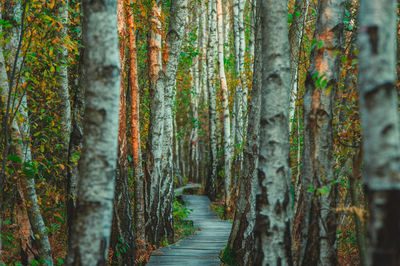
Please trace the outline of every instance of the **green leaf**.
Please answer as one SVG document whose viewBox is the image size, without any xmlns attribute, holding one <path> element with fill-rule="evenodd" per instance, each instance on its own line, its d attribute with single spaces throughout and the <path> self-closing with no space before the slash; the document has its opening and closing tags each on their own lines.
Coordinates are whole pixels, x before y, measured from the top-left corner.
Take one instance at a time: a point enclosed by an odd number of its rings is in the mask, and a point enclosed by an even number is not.
<svg viewBox="0 0 400 266">
<path fill-rule="evenodd" d="M 8 157 L 8 159 L 14 162 L 21 163 L 22 163 L 22 161 L 20 157 L 13 155 L 9 154 Z"/>
</svg>

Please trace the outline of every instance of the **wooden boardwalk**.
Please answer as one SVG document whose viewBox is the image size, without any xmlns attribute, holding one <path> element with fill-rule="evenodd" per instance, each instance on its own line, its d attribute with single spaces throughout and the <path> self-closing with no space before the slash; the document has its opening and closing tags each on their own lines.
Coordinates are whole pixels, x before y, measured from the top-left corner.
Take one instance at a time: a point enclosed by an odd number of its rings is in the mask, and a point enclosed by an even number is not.
<svg viewBox="0 0 400 266">
<path fill-rule="evenodd" d="M 189 266 L 195 266 L 199 265 L 203 266 L 210 265 L 220 265 L 219 253 L 225 246 L 229 237 L 232 225 L 230 222 L 220 220 L 215 213 L 213 213 L 209 207 L 210 203 L 209 199 L 205 196 L 187 195 L 183 195 L 183 199 L 185 202 L 187 207 L 193 210 L 188 219 L 193 221 L 195 228 L 200 228 L 200 231 L 196 231 L 194 235 L 188 237 L 170 246 L 161 248 L 154 252 L 151 256 L 148 265 L 174 265 L 178 266 L 182 265 Z"/>
</svg>

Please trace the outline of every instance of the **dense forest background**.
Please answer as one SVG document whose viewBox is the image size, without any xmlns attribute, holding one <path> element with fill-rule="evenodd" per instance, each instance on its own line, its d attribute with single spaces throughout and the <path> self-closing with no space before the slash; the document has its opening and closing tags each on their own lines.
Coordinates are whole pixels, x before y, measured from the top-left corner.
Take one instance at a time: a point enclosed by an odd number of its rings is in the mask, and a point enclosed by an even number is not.
<svg viewBox="0 0 400 266">
<path fill-rule="evenodd" d="M 3 265 L 145 265 L 153 250 L 193 233 L 194 228 L 183 222 L 190 212 L 174 195 L 174 189 L 190 183 L 201 184 L 200 191 L 213 201 L 212 208 L 223 218 L 233 222 L 230 238 L 220 257 L 230 265 L 400 265 L 400 150 L 398 60 L 397 50 L 399 45 L 398 3 L 394 0 L 103 0 L 2 0 L 0 23 L 0 166 L 0 260 Z"/>
</svg>

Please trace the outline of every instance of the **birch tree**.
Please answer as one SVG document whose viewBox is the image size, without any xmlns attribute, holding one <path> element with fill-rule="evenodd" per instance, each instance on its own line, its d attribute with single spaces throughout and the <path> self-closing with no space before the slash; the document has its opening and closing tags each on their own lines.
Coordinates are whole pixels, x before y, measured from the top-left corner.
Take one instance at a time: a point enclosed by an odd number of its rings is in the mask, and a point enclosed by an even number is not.
<svg viewBox="0 0 400 266">
<path fill-rule="evenodd" d="M 136 249 L 135 256 L 135 260 L 139 263 L 143 263 L 144 259 L 143 254 L 145 250 L 146 246 L 145 218 L 144 177 L 142 166 L 140 139 L 140 134 L 139 107 L 140 103 L 139 98 L 139 92 L 137 72 L 137 54 L 134 15 L 130 9 L 126 7 L 127 22 L 128 28 L 128 35 L 129 43 L 128 47 L 129 55 L 130 74 L 129 78 L 131 91 L 131 123 L 132 145 L 132 150 L 133 154 L 132 159 L 133 163 L 134 185 L 134 228 Z"/>
<path fill-rule="evenodd" d="M 231 181 L 232 153 L 232 146 L 230 129 L 230 115 L 228 97 L 228 90 L 225 72 L 224 61 L 224 43 L 222 27 L 224 23 L 222 13 L 222 5 L 221 0 L 216 0 L 217 16 L 217 23 L 218 45 L 218 61 L 219 77 L 220 85 L 222 92 L 222 96 L 224 132 L 224 169 L 225 187 L 224 185 L 225 193 L 225 200 L 226 204 L 230 205 L 231 195 Z"/>
<path fill-rule="evenodd" d="M 216 5 L 215 0 L 209 0 L 208 5 L 208 31 L 207 56 L 207 80 L 209 108 L 208 112 L 209 114 L 209 125 L 210 131 L 209 136 L 210 148 L 210 160 L 209 171 L 207 180 L 206 185 L 206 190 L 208 195 L 210 199 L 214 200 L 216 196 L 216 191 L 217 169 L 218 165 L 217 144 L 217 125 L 216 102 L 216 79 L 215 68 L 217 56 L 217 40 L 216 9 Z"/>
<path fill-rule="evenodd" d="M 232 15 L 233 22 L 235 61 L 235 71 L 237 82 L 234 99 L 234 105 L 232 115 L 232 140 L 234 145 L 241 145 L 244 140 L 244 113 L 247 108 L 247 94 L 246 87 L 243 81 L 244 68 L 245 50 L 245 43 L 244 12 L 245 0 L 233 0 L 233 17 Z M 238 155 L 239 159 L 239 166 L 242 162 L 242 154 L 240 151 Z"/>
<path fill-rule="evenodd" d="M 79 163 L 80 178 L 78 184 L 76 215 L 73 221 L 73 230 L 69 244 L 69 249 L 67 257 L 67 265 L 106 265 L 112 219 L 114 191 L 114 180 L 117 158 L 118 130 L 118 118 L 120 87 L 120 66 L 118 50 L 117 18 L 117 0 L 107 0 L 105 1 L 83 1 L 83 43 L 85 47 L 85 51 L 82 64 L 85 74 L 84 85 L 86 89 L 86 107 L 82 157 Z"/>
<path fill-rule="evenodd" d="M 361 116 L 361 120 L 363 128 L 363 140 L 364 182 L 367 187 L 370 202 L 371 218 L 369 225 L 370 248 L 368 265 L 400 265 L 400 248 L 396 236 L 400 236 L 400 211 L 397 203 L 400 199 L 400 136 L 398 106 L 398 96 L 396 90 L 396 67 L 397 1 L 391 0 L 379 1 L 361 0 L 360 5 L 360 17 L 359 44 L 360 48 L 359 81 Z"/>
<path fill-rule="evenodd" d="M 254 62 L 254 71 L 249 116 L 249 121 L 247 131 L 247 141 L 244 150 L 244 159 L 240 182 L 238 202 L 237 201 L 235 216 L 231 232 L 228 243 L 228 248 L 235 251 L 235 257 L 237 265 L 249 265 L 253 263 L 254 243 L 254 228 L 256 216 L 255 209 L 256 198 L 255 197 L 257 185 L 257 175 L 259 143 L 260 114 L 261 108 L 261 87 L 262 77 L 261 26 L 260 12 L 257 12 L 256 23 L 255 22 L 256 31 L 255 48 L 256 52 Z M 257 1 L 257 10 L 261 9 L 261 1 Z"/>
<path fill-rule="evenodd" d="M 127 38 L 126 15 L 125 2 L 122 0 L 118 0 L 117 7 L 117 21 L 119 37 L 120 41 L 119 54 L 121 72 L 120 93 L 119 116 L 118 139 L 118 158 L 115 184 L 114 207 L 111 240 L 111 247 L 114 252 L 113 261 L 121 265 L 128 265 L 134 262 L 135 246 L 133 224 L 133 217 L 131 203 L 132 199 L 129 186 L 128 165 L 128 151 L 127 128 L 127 97 L 126 70 L 127 54 L 126 56 Z"/>
<path fill-rule="evenodd" d="M 345 6 L 343 0 L 327 1 L 329 0 L 319 1 L 319 14 L 314 35 L 316 43 L 311 55 L 311 61 L 306 80 L 306 91 L 304 97 L 304 141 L 302 177 L 302 184 L 298 206 L 297 215 L 301 215 L 300 220 L 301 244 L 298 255 L 301 265 L 337 265 L 336 240 L 337 215 L 333 210 L 336 206 L 337 189 L 333 172 L 333 131 L 332 126 L 334 97 L 339 80 L 340 54 L 342 47 L 343 22 Z"/>
<path fill-rule="evenodd" d="M 294 11 L 292 14 L 292 22 L 289 31 L 290 54 L 291 78 L 291 83 L 290 106 L 289 127 L 291 132 L 291 123 L 294 117 L 297 89 L 298 71 L 299 55 L 301 43 L 303 38 L 303 34 L 306 23 L 310 2 L 309 0 L 296 0 L 295 3 Z"/>
<path fill-rule="evenodd" d="M 69 96 L 68 77 L 68 49 L 66 44 L 63 44 L 61 47 L 59 71 L 57 72 L 57 76 L 58 96 L 60 101 L 59 110 L 61 130 L 61 134 L 62 142 L 64 145 L 64 153 L 62 157 L 67 162 L 68 154 L 68 149 L 71 131 L 71 108 Z M 58 16 L 61 23 L 62 27 L 59 31 L 59 39 L 65 41 L 68 33 L 68 13 L 69 1 L 65 0 L 60 2 L 59 12 Z"/>
<path fill-rule="evenodd" d="M 159 20 L 161 13 L 161 1 L 157 1 L 153 4 L 150 20 L 153 28 L 150 33 L 149 42 L 149 71 L 150 89 L 152 93 L 149 137 L 149 149 L 147 161 L 147 172 L 148 192 L 146 208 L 147 213 L 148 225 L 146 229 L 150 242 L 157 244 L 162 239 L 173 240 L 173 220 L 172 213 L 173 191 L 172 162 L 171 145 L 172 147 L 172 91 L 175 85 L 176 74 L 183 36 L 187 9 L 187 1 L 173 1 L 171 7 L 171 15 L 169 29 L 167 36 L 168 58 L 164 71 L 162 67 L 161 56 L 161 41 L 160 28 L 161 24 Z"/>
<path fill-rule="evenodd" d="M 291 246 L 291 220 L 289 184 L 290 180 L 290 169 L 288 164 L 289 150 L 288 117 L 290 76 L 289 47 L 287 28 L 287 1 L 275 0 L 263 0 L 261 9 L 262 15 L 262 47 L 263 61 L 261 97 L 260 136 L 260 146 L 258 166 L 258 186 L 256 197 L 255 252 L 255 265 L 292 265 Z"/>
<path fill-rule="evenodd" d="M 13 152 L 18 160 L 22 174 L 17 181 L 18 190 L 20 191 L 22 200 L 26 210 L 31 228 L 31 236 L 35 241 L 38 257 L 50 265 L 53 264 L 52 254 L 47 232 L 46 227 L 41 212 L 38 198 L 36 193 L 35 174 L 30 141 L 30 123 L 27 110 L 28 106 L 26 92 L 19 90 L 23 89 L 19 87 L 14 88 L 14 81 L 17 69 L 24 71 L 23 68 L 23 60 L 20 53 L 21 49 L 22 40 L 24 33 L 25 5 L 21 6 L 21 0 L 14 3 L 5 3 L 10 5 L 10 16 L 16 21 L 20 23 L 13 28 L 11 39 L 7 46 L 4 47 L 10 55 L 10 62 L 8 66 L 11 70 L 10 80 L 7 76 L 6 65 L 3 55 L 3 49 L 0 49 L 0 74 L 1 98 L 5 100 L 6 113 L 3 124 L 4 129 L 8 132 L 8 125 L 11 124 L 11 138 L 13 145 Z M 17 95 L 21 95 L 16 110 L 12 109 L 10 104 L 13 97 L 17 97 Z M 6 133 L 5 157 L 9 153 L 8 144 L 8 137 Z M 17 117 L 10 117 L 14 112 Z M 0 31 L 4 31 L 1 26 Z M 24 79 L 20 83 L 24 84 Z M 3 171 L 2 178 L 5 177 Z M 2 182 L 1 189 L 4 187 Z"/>
<path fill-rule="evenodd" d="M 199 120 L 199 115 L 198 111 L 199 107 L 200 87 L 201 75 L 200 68 L 199 55 L 192 59 L 194 61 L 191 68 L 192 77 L 191 92 L 191 100 L 192 114 L 193 116 L 192 121 L 192 125 L 190 141 L 190 171 L 189 176 L 193 182 L 199 182 L 198 178 L 199 176 L 199 134 L 198 130 Z M 200 44 L 200 18 L 198 13 L 193 10 L 193 18 L 194 28 L 196 29 L 197 37 L 194 43 L 195 49 L 199 50 L 201 49 Z M 194 9 L 199 9 L 198 8 L 198 4 L 194 3 Z"/>
</svg>

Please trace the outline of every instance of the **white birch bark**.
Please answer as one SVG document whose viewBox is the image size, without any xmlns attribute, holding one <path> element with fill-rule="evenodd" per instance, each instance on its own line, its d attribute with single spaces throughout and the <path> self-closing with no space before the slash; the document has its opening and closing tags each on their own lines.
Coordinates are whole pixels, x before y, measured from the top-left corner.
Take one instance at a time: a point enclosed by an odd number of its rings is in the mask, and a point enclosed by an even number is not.
<svg viewBox="0 0 400 266">
<path fill-rule="evenodd" d="M 292 15 L 292 23 L 289 30 L 290 55 L 291 73 L 291 83 L 290 104 L 289 127 L 291 133 L 292 125 L 292 121 L 294 117 L 295 110 L 296 104 L 296 99 L 298 83 L 298 63 L 300 48 L 302 40 L 310 3 L 310 0 L 295 0 L 295 6 L 294 11 Z"/>
<path fill-rule="evenodd" d="M 189 176 L 192 181 L 198 183 L 198 176 L 199 172 L 198 157 L 199 150 L 198 141 L 199 143 L 198 135 L 199 115 L 198 115 L 200 91 L 201 74 L 200 69 L 200 57 L 196 57 L 192 60 L 194 61 L 191 68 L 192 77 L 191 92 L 191 101 L 192 117 L 190 145 L 190 172 Z M 200 50 L 200 32 L 199 34 L 200 27 L 200 23 L 199 14 L 193 12 L 193 18 L 194 28 L 197 28 L 197 37 L 193 44 L 196 49 Z M 194 4 L 194 9 L 198 9 L 198 5 Z"/>
<path fill-rule="evenodd" d="M 159 32 L 161 29 L 161 22 L 158 20 L 161 15 L 161 1 L 156 1 L 153 6 L 150 14 L 149 21 L 152 29 L 149 34 L 148 47 L 150 93 L 151 97 L 150 108 L 150 118 L 147 155 L 146 170 L 147 193 L 146 198 L 146 230 L 149 243 L 156 243 L 159 241 L 160 227 L 159 215 L 160 209 L 160 178 L 162 175 L 162 159 L 164 131 L 164 79 L 162 70 L 161 53 L 161 36 Z"/>
<path fill-rule="evenodd" d="M 211 200 L 214 200 L 216 196 L 216 191 L 217 169 L 218 165 L 217 142 L 217 125 L 216 102 L 216 85 L 217 79 L 215 71 L 216 70 L 217 50 L 217 30 L 216 7 L 215 0 L 209 0 L 208 5 L 208 30 L 209 32 L 207 48 L 207 85 L 208 89 L 209 113 L 209 124 L 210 132 L 209 139 L 210 145 L 209 149 L 210 159 L 209 171 L 206 186 L 207 195 L 209 196 Z"/>
<path fill-rule="evenodd" d="M 171 15 L 169 28 L 167 36 L 167 45 L 169 53 L 168 59 L 165 68 L 165 73 L 161 67 L 161 34 L 157 31 L 151 31 L 149 51 L 150 71 L 149 75 L 152 95 L 149 140 L 149 150 L 147 166 L 148 183 L 150 187 L 148 192 L 146 209 L 147 213 L 147 231 L 150 242 L 157 244 L 163 239 L 173 241 L 173 215 L 172 211 L 173 193 L 172 158 L 172 143 L 173 132 L 172 121 L 173 117 L 172 110 L 172 93 L 176 83 L 176 73 L 179 61 L 182 41 L 185 27 L 187 7 L 187 0 L 182 1 L 173 1 L 171 8 Z M 161 1 L 157 1 L 153 7 L 151 22 L 161 31 L 159 18 L 161 11 Z"/>
<path fill-rule="evenodd" d="M 224 63 L 224 53 L 222 29 L 223 23 L 222 9 L 222 5 L 221 0 L 216 0 L 217 16 L 217 23 L 218 45 L 218 63 L 220 84 L 222 92 L 222 96 L 224 132 L 224 168 L 225 178 L 224 182 L 225 186 L 225 200 L 226 204 L 230 205 L 231 195 L 232 182 L 231 178 L 232 154 L 232 146 L 230 122 L 230 115 L 228 99 L 228 91 Z"/>
<path fill-rule="evenodd" d="M 107 260 L 109 241 L 111 230 L 114 190 L 114 179 L 117 157 L 119 99 L 120 93 L 120 74 L 117 23 L 117 0 L 106 0 L 104 1 L 83 1 L 83 42 L 85 49 L 83 64 L 85 75 L 84 85 L 86 89 L 86 104 L 83 149 L 79 166 L 80 178 L 78 184 L 78 190 L 76 214 L 67 257 L 67 265 L 105 265 Z"/>
<path fill-rule="evenodd" d="M 62 142 L 64 146 L 65 153 L 62 158 L 64 158 L 65 162 L 67 161 L 68 153 L 68 149 L 71 131 L 71 108 L 69 96 L 68 79 L 68 49 L 65 43 L 61 47 L 61 53 L 59 59 L 59 70 L 57 73 L 57 79 L 58 95 L 60 102 L 58 111 L 59 110 L 61 130 L 61 134 Z M 68 11 L 69 1 L 65 0 L 61 1 L 59 11 L 59 20 L 63 27 L 59 32 L 59 37 L 61 40 L 65 40 L 68 33 Z"/>
<path fill-rule="evenodd" d="M 237 85 L 235 90 L 234 105 L 234 109 L 232 113 L 232 140 L 235 147 L 243 145 L 244 137 L 244 113 L 247 109 L 247 94 L 246 87 L 243 80 L 244 69 L 245 45 L 244 13 L 245 0 L 233 0 L 233 25 L 234 37 L 235 59 L 235 72 L 237 81 Z M 243 158 L 241 151 L 238 154 L 238 160 L 240 166 Z"/>
<path fill-rule="evenodd" d="M 201 1 L 200 6 L 200 21 L 199 23 L 201 31 L 199 32 L 201 33 L 199 41 L 200 45 L 200 54 L 199 63 L 201 70 L 200 83 L 200 87 L 202 98 L 203 105 L 204 103 L 205 105 L 208 101 L 207 78 L 208 74 L 206 58 L 207 54 L 208 32 L 207 14 L 207 10 L 205 4 L 206 1 Z"/>
<path fill-rule="evenodd" d="M 260 15 L 258 11 L 256 22 L 256 35 L 255 45 L 256 53 L 254 63 L 254 73 L 252 86 L 248 128 L 247 129 L 247 141 L 244 150 L 244 158 L 243 167 L 241 173 L 238 201 L 236 207 L 237 207 L 233 224 L 228 244 L 228 248 L 234 252 L 236 259 L 237 265 L 250 265 L 253 263 L 254 243 L 254 228 L 256 216 L 256 203 L 257 175 L 259 148 L 259 134 L 260 122 L 261 100 L 262 64 L 261 41 L 262 43 Z M 259 11 L 261 1 L 257 1 Z"/>
<path fill-rule="evenodd" d="M 290 69 L 289 46 L 287 30 L 287 1 L 277 0 L 262 0 L 262 44 L 263 66 L 261 97 L 260 135 L 260 145 L 258 167 L 258 187 L 256 195 L 255 254 L 255 265 L 292 265 L 291 246 L 291 218 L 289 185 L 291 177 L 288 161 L 289 155 L 289 134 L 288 130 L 289 106 Z"/>
<path fill-rule="evenodd" d="M 370 249 L 367 265 L 400 265 L 400 247 L 398 243 L 400 216 L 400 212 L 398 203 L 400 199 L 400 128 L 398 108 L 398 97 L 396 89 L 396 69 L 397 1 L 393 0 L 376 1 L 362 0 L 360 4 L 360 16 L 359 43 L 360 49 L 359 80 L 361 115 L 361 120 L 363 128 L 363 157 L 364 165 L 363 170 L 364 180 L 370 199 L 371 219 L 369 225 Z"/>
</svg>

